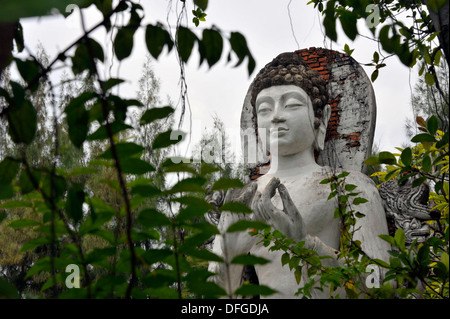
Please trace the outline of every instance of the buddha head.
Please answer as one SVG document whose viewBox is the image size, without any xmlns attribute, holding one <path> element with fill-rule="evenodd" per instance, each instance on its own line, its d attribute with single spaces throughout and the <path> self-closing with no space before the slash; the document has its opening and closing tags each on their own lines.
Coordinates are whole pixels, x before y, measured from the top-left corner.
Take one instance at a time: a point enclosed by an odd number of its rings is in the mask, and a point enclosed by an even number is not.
<svg viewBox="0 0 450 319">
<path fill-rule="evenodd" d="M 264 67 L 257 75 L 253 83 L 250 100 L 254 114 L 257 120 L 258 129 L 264 128 L 270 135 L 272 141 L 277 139 L 277 144 L 286 155 L 313 146 L 316 151 L 323 150 L 327 124 L 331 113 L 330 107 L 327 105 L 328 95 L 325 81 L 317 71 L 311 69 L 303 59 L 297 53 L 282 53 Z M 266 146 L 270 150 L 270 141 L 265 140 Z M 263 140 L 266 139 L 260 135 Z"/>
</svg>

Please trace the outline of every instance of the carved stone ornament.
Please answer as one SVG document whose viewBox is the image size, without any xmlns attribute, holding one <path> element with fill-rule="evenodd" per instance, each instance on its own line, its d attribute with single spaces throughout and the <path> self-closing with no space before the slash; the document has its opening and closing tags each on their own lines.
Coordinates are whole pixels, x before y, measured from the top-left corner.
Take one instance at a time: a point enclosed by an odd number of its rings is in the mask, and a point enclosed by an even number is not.
<svg viewBox="0 0 450 319">
<path fill-rule="evenodd" d="M 439 211 L 433 211 L 432 207 L 429 203 L 429 186 L 426 184 L 422 184 L 416 187 L 412 188 L 412 181 L 408 180 L 406 183 L 399 185 L 396 180 L 391 180 L 381 184 L 379 188 L 380 195 L 383 200 L 386 213 L 388 220 L 392 226 L 390 230 L 391 236 L 400 227 L 405 233 L 405 243 L 410 246 L 416 239 L 418 243 L 424 242 L 430 236 L 431 232 L 430 226 L 427 221 L 439 219 L 440 215 Z"/>
</svg>

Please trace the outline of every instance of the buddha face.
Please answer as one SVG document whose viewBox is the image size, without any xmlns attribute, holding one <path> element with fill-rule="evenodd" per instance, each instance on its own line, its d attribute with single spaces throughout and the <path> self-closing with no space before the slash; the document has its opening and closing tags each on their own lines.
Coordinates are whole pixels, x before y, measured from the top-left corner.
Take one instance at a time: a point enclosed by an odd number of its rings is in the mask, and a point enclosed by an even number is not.
<svg viewBox="0 0 450 319">
<path fill-rule="evenodd" d="M 314 113 L 311 100 L 307 93 L 299 87 L 294 85 L 280 85 L 270 87 L 262 90 L 258 95 L 255 103 L 258 125 L 258 129 L 263 142 L 267 149 L 273 154 L 277 154 L 283 156 L 287 156 L 306 151 L 312 151 L 317 140 L 320 129 L 314 129 Z"/>
</svg>

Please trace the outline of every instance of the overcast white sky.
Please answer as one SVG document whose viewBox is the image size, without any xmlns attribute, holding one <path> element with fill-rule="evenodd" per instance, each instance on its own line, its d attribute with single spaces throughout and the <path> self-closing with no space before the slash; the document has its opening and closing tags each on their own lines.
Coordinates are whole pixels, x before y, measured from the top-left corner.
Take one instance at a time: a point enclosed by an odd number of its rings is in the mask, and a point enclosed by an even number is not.
<svg viewBox="0 0 450 319">
<path fill-rule="evenodd" d="M 226 64 L 227 46 L 220 62 L 209 70 L 205 64 L 199 68 L 196 47 L 186 67 L 186 76 L 190 105 L 195 127 L 210 127 L 212 123 L 212 115 L 217 114 L 224 122 L 226 127 L 239 131 L 240 115 L 245 95 L 251 82 L 257 71 L 277 55 L 282 52 L 315 46 L 342 51 L 345 43 L 355 50 L 352 56 L 360 63 L 369 63 L 377 43 L 360 37 L 353 43 L 339 30 L 338 42 L 331 45 L 329 41 L 324 39 L 321 17 L 312 5 L 307 5 L 307 0 L 292 0 L 290 6 L 293 30 L 298 43 L 298 47 L 292 33 L 288 11 L 289 0 L 210 0 L 206 19 L 195 32 L 201 33 L 201 28 L 215 25 L 227 34 L 232 31 L 238 31 L 245 35 L 250 49 L 257 63 L 256 69 L 251 78 L 247 74 L 246 61 L 239 67 L 233 69 L 233 63 Z M 405 136 L 404 123 L 406 118 L 413 118 L 410 102 L 410 94 L 417 75 L 401 64 L 395 56 L 387 61 L 388 67 L 384 68 L 376 81 L 373 85 L 377 101 L 377 122 L 375 140 L 382 150 L 395 151 L 394 146 L 400 146 L 409 140 Z M 35 50 L 40 41 L 52 58 L 80 35 L 79 14 L 76 12 L 67 19 L 56 16 L 37 19 L 26 19 L 22 21 L 25 39 L 30 49 Z M 111 76 L 128 79 L 120 88 L 120 93 L 127 96 L 134 96 L 147 51 L 144 39 L 144 32 L 142 28 L 135 36 L 135 43 L 132 55 L 121 63 L 114 61 Z M 154 70 L 161 83 L 161 97 L 169 96 L 176 103 L 179 99 L 179 66 L 173 50 L 169 55 L 165 49 L 159 59 L 153 63 Z M 145 18 L 142 24 L 159 21 L 166 24 L 168 19 L 173 27 L 177 16 L 177 10 L 181 10 L 181 2 L 177 0 L 144 0 L 140 2 L 145 7 Z M 106 55 L 111 58 L 111 44 L 102 29 L 94 37 L 102 44 Z M 89 10 L 87 17 L 89 26 L 99 22 L 102 16 L 95 10 Z M 186 23 L 193 28 L 191 9 L 188 6 Z M 369 34 L 367 27 L 361 22 L 359 30 Z M 188 130 L 189 114 L 186 114 L 184 129 Z M 373 69 L 364 66 L 369 77 Z M 110 72 L 109 65 L 104 68 L 106 73 Z"/>
</svg>

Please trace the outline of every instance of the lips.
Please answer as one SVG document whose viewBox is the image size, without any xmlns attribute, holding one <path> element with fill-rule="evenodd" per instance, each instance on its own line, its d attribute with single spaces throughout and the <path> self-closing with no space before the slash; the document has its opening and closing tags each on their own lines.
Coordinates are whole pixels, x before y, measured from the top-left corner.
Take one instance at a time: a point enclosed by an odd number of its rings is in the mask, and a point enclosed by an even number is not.
<svg viewBox="0 0 450 319">
<path fill-rule="evenodd" d="M 276 134 L 278 136 L 282 136 L 286 134 L 289 130 L 288 128 L 280 127 L 276 128 L 271 128 L 271 134 Z"/>
</svg>

